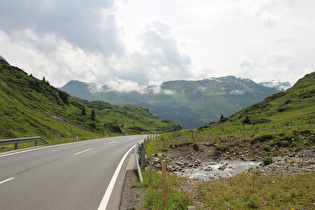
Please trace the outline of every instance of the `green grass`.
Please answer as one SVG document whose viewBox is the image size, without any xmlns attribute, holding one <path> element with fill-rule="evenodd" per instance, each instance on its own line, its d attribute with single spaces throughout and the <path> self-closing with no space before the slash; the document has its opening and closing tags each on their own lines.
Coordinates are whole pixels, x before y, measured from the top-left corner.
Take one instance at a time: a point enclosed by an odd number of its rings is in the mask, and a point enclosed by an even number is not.
<svg viewBox="0 0 315 210">
<path fill-rule="evenodd" d="M 263 209 L 313 209 L 315 200 L 315 179 L 314 181 L 315 173 L 313 172 L 308 172 L 306 173 L 286 176 L 278 175 L 265 176 L 258 174 L 249 176 L 245 172 L 239 175 L 231 178 L 215 180 L 211 182 L 204 183 L 198 186 L 198 190 L 201 192 L 204 203 L 204 209 L 252 209 L 256 208 Z"/>
<path fill-rule="evenodd" d="M 182 187 L 181 189 L 181 184 L 187 180 L 185 178 L 179 177 L 173 174 L 167 173 L 167 201 L 165 204 L 163 201 L 163 191 L 162 178 L 162 174 L 154 170 L 152 172 L 152 181 L 153 182 L 149 183 L 149 170 L 142 170 L 143 183 L 138 182 L 132 186 L 135 187 L 140 187 L 144 189 L 146 193 L 144 202 L 142 205 L 143 208 L 154 209 L 185 209 L 189 206 L 193 205 L 193 197 L 188 195 L 184 193 Z"/>
</svg>

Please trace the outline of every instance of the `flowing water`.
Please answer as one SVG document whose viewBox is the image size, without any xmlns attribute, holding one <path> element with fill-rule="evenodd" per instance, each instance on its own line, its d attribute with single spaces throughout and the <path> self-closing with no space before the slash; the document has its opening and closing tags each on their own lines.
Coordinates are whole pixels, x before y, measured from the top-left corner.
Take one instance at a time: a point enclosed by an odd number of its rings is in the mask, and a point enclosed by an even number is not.
<svg viewBox="0 0 315 210">
<path fill-rule="evenodd" d="M 222 161 L 220 162 L 202 162 L 200 166 L 195 168 L 184 169 L 180 172 L 174 172 L 179 175 L 187 177 L 193 179 L 197 179 L 201 180 L 206 181 L 217 178 L 224 178 L 234 176 L 243 172 L 251 168 L 256 168 L 262 162 L 256 161 Z"/>
</svg>

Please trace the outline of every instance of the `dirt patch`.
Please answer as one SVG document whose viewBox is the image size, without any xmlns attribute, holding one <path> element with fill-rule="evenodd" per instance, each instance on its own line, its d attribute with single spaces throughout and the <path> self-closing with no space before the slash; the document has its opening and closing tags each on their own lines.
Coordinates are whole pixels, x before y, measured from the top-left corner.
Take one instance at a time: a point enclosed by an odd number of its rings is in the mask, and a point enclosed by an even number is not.
<svg viewBox="0 0 315 210">
<path fill-rule="evenodd" d="M 130 170 L 129 169 L 126 173 L 121 200 L 120 206 L 119 210 L 123 210 L 142 209 L 140 204 L 144 202 L 145 191 L 141 188 L 135 186 L 135 185 L 138 181 L 138 179 L 134 171 Z"/>
</svg>

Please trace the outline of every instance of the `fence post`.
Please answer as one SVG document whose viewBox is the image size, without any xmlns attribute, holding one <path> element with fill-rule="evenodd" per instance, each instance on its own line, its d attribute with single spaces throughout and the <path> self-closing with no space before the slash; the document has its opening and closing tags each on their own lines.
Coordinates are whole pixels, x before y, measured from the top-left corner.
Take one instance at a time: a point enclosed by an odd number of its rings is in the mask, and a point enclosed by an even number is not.
<svg viewBox="0 0 315 210">
<path fill-rule="evenodd" d="M 144 169 L 145 167 L 145 143 L 142 144 L 141 155 L 141 168 Z"/>
<path fill-rule="evenodd" d="M 37 146 L 37 141 L 35 141 L 35 146 Z"/>
<path fill-rule="evenodd" d="M 163 202 L 165 206 L 167 203 L 167 190 L 166 175 L 166 162 L 164 159 L 162 162 L 162 175 L 163 191 Z"/>
</svg>

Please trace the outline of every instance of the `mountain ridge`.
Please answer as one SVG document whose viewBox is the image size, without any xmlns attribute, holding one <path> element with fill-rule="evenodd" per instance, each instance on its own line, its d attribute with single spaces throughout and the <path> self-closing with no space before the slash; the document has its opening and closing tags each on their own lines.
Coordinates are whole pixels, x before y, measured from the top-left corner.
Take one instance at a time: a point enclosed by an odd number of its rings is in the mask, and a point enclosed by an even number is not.
<svg viewBox="0 0 315 210">
<path fill-rule="evenodd" d="M 228 76 L 224 77 L 214 78 L 193 81 L 181 80 L 164 82 L 161 86 L 148 86 L 145 90 L 140 93 L 135 91 L 125 92 L 112 91 L 106 88 L 93 92 L 89 91 L 94 84 L 88 83 L 79 83 L 71 81 L 60 89 L 70 94 L 70 95 L 88 100 L 100 100 L 109 102 L 113 104 L 120 105 L 133 104 L 150 110 L 150 112 L 159 118 L 164 119 L 169 119 L 179 124 L 184 128 L 196 128 L 210 121 L 217 121 L 221 115 L 229 116 L 242 109 L 248 106 L 263 100 L 266 97 L 274 93 L 278 92 L 275 88 L 265 87 L 256 83 L 249 79 L 237 78 L 234 76 Z"/>
</svg>

